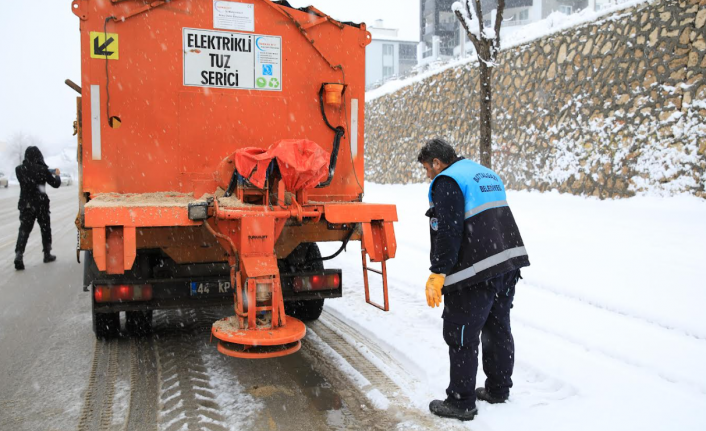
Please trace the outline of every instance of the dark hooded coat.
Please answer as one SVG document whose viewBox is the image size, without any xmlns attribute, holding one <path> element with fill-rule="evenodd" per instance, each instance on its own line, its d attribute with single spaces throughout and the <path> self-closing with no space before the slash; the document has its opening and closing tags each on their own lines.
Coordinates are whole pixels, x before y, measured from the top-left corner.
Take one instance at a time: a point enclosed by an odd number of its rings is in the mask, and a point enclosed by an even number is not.
<svg viewBox="0 0 706 431">
<path fill-rule="evenodd" d="M 46 193 L 46 184 L 58 189 L 61 183 L 61 179 L 54 171 L 49 169 L 39 148 L 30 145 L 25 152 L 25 158 L 22 164 L 16 167 L 16 175 L 21 187 L 20 198 L 18 204 L 18 208 L 21 212 L 25 209 L 30 208 L 37 210 L 49 209 L 49 198 Z"/>
</svg>

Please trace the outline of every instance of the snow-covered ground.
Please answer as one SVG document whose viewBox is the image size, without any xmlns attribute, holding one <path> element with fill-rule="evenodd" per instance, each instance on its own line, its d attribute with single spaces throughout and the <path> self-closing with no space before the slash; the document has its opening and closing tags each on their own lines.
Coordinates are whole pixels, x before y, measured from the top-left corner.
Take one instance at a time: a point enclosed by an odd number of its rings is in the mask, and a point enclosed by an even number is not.
<svg viewBox="0 0 706 431">
<path fill-rule="evenodd" d="M 510 192 L 508 198 L 529 252 L 532 266 L 523 270 L 512 315 L 516 347 L 515 385 L 508 404 L 492 406 L 479 401 L 480 415 L 468 426 L 475 430 L 611 431 L 706 430 L 706 284 L 702 271 L 706 256 L 706 201 L 687 196 L 666 198 L 648 197 L 604 201 L 554 193 Z M 429 244 L 426 211 L 427 185 L 366 185 L 366 202 L 396 203 L 400 220 L 395 227 L 398 244 L 397 257 L 388 263 L 391 311 L 386 314 L 364 303 L 359 244 L 349 246 L 348 251 L 327 265 L 344 269 L 345 298 L 328 301 L 325 309 L 354 327 L 385 350 L 404 368 L 404 374 L 378 363 L 402 389 L 415 407 L 426 412 L 429 400 L 445 397 L 449 371 L 447 348 L 442 338 L 441 310 L 427 307 L 424 294 L 429 264 Z M 322 244 L 323 254 L 331 254 L 340 244 Z M 479 386 L 485 379 L 479 370 Z"/>
</svg>

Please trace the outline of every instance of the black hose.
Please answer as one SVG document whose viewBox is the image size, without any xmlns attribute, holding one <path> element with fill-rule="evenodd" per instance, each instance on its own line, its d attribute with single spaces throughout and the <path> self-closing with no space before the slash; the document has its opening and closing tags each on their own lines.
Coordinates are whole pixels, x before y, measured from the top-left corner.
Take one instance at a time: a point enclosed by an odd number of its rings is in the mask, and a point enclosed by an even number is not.
<svg viewBox="0 0 706 431">
<path fill-rule="evenodd" d="M 231 196 L 235 190 L 237 184 L 237 180 L 238 174 L 237 169 L 234 169 L 234 171 L 232 175 L 227 189 L 224 195 L 225 199 Z"/>
<path fill-rule="evenodd" d="M 353 228 L 349 233 L 345 239 L 344 237 L 343 243 L 339 250 L 332 255 L 331 256 L 312 259 L 308 260 L 311 262 L 325 261 L 330 260 L 338 256 L 346 247 L 352 236 L 355 232 L 356 228 Z"/>
<path fill-rule="evenodd" d="M 329 123 L 326 114 L 323 100 L 324 84 L 322 84 L 319 94 L 320 110 L 325 123 L 335 133 L 332 151 L 330 158 L 329 173 L 327 180 L 317 185 L 316 188 L 322 188 L 330 185 L 335 172 L 341 139 L 345 136 L 345 130 L 342 126 L 334 127 Z"/>
</svg>

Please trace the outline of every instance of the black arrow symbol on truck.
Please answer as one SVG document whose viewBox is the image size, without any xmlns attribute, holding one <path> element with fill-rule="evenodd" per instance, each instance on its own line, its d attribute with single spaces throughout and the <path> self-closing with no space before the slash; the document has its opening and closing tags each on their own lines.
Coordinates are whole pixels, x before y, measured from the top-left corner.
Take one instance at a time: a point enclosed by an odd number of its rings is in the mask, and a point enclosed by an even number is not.
<svg viewBox="0 0 706 431">
<path fill-rule="evenodd" d="M 101 45 L 99 45 L 99 39 L 97 36 L 94 40 L 94 51 L 95 55 L 100 55 L 109 56 L 113 54 L 115 52 L 110 51 L 106 51 L 106 49 L 114 40 L 113 36 L 109 38 Z"/>
</svg>

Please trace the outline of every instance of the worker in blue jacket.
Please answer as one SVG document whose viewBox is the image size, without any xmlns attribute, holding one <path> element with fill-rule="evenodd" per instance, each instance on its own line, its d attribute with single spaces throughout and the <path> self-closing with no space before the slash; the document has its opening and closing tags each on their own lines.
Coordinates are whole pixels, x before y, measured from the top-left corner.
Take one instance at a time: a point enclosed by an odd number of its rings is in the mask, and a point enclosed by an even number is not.
<svg viewBox="0 0 706 431">
<path fill-rule="evenodd" d="M 430 411 L 439 416 L 470 420 L 477 414 L 476 398 L 491 403 L 503 403 L 509 398 L 514 362 L 514 343 L 510 323 L 510 312 L 521 267 L 529 266 L 528 255 L 515 220 L 507 202 L 504 184 L 497 173 L 474 162 L 458 157 L 451 145 L 440 139 L 434 139 L 425 144 L 417 157 L 432 181 L 429 190 L 430 208 L 427 213 L 430 223 L 431 245 L 431 273 L 426 285 L 427 302 L 430 307 L 439 306 L 444 295 L 443 336 L 449 348 L 450 364 L 450 382 L 445 400 L 435 400 L 430 403 Z M 479 335 L 482 340 L 483 368 L 487 378 L 484 387 L 475 388 L 478 359 Z"/>
</svg>

